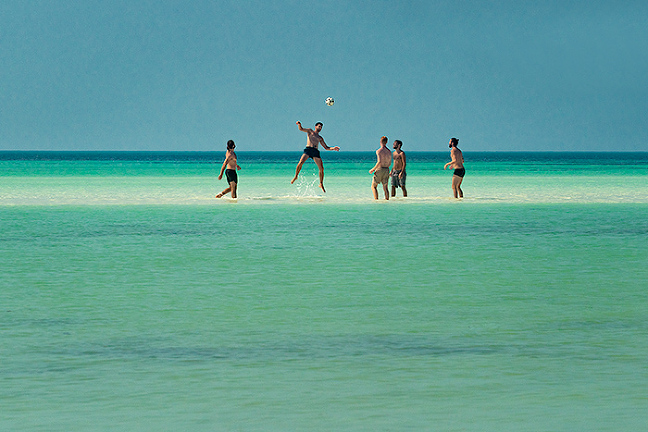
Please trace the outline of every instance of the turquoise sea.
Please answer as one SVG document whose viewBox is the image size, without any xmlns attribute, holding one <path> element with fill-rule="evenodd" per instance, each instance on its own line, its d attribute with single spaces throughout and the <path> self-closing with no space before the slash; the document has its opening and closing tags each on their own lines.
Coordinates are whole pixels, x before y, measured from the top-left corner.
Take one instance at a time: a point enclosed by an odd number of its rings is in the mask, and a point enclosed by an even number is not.
<svg viewBox="0 0 648 432">
<path fill-rule="evenodd" d="M 408 152 L 408 198 L 374 201 L 370 187 L 374 153 L 324 153 L 326 195 L 318 189 L 315 166 L 309 161 L 296 185 L 289 185 L 300 153 L 239 153 L 239 200 L 213 198 L 227 186 L 216 179 L 224 153 L 0 152 L 0 431 L 641 431 L 648 426 L 648 153 L 466 153 L 465 200 L 451 199 L 451 171 L 442 171 L 449 154 Z"/>
</svg>

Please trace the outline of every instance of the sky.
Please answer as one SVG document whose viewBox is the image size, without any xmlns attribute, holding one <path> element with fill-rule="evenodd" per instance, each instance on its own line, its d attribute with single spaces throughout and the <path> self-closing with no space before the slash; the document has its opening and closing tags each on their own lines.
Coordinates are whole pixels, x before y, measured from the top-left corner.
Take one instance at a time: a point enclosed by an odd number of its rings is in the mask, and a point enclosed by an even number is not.
<svg viewBox="0 0 648 432">
<path fill-rule="evenodd" d="M 366 0 L 348 1 L 196 0 L 160 1 L 137 0 L 19 0 L 0 3 L 0 150 L 224 151 L 227 139 L 234 139 L 240 151 L 301 151 L 307 139 L 294 123 L 299 120 L 308 128 L 322 120 L 325 143 L 340 146 L 343 152 L 376 150 L 382 135 L 401 140 L 405 151 L 446 151 L 449 138 L 458 137 L 463 151 L 648 151 L 648 1 L 558 1 Z M 329 108 L 324 101 L 331 95 L 336 104 Z"/>
</svg>

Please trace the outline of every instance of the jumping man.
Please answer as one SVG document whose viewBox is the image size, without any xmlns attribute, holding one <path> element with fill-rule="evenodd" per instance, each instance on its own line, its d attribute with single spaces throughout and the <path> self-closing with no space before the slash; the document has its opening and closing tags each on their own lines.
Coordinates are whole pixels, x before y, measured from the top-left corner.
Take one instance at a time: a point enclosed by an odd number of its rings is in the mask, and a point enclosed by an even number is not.
<svg viewBox="0 0 648 432">
<path fill-rule="evenodd" d="M 297 121 L 296 123 L 300 131 L 304 132 L 308 134 L 306 147 L 297 166 L 295 175 L 291 182 L 291 185 L 296 181 L 304 163 L 311 157 L 319 168 L 320 188 L 325 192 L 323 183 L 324 175 L 324 170 L 322 160 L 317 145 L 322 144 L 323 148 L 327 150 L 338 151 L 341 149 L 337 146 L 333 147 L 328 147 L 319 133 L 323 127 L 323 123 L 319 122 L 315 124 L 315 129 L 305 128 L 302 127 L 301 122 Z"/>
</svg>

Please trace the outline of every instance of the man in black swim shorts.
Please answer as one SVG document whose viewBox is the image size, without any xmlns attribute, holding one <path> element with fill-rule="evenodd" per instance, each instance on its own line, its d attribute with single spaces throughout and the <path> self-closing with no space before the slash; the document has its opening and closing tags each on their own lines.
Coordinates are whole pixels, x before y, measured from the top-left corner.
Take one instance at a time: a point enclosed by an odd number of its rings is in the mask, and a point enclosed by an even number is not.
<svg viewBox="0 0 648 432">
<path fill-rule="evenodd" d="M 445 164 L 444 169 L 450 167 L 455 169 L 452 181 L 452 189 L 455 198 L 463 198 L 463 192 L 460 186 L 461 186 L 462 181 L 465 174 L 464 161 L 462 152 L 458 148 L 458 138 L 451 138 L 449 145 L 451 149 L 451 162 Z"/>
<path fill-rule="evenodd" d="M 215 197 L 220 198 L 226 194 L 231 192 L 231 198 L 237 198 L 237 187 L 238 181 L 237 170 L 242 169 L 237 163 L 237 157 L 234 151 L 235 145 L 234 140 L 229 140 L 227 143 L 227 149 L 226 156 L 219 175 L 218 180 L 222 179 L 224 172 L 229 186 Z"/>
<path fill-rule="evenodd" d="M 228 183 L 233 183 L 231 182 L 238 183 L 238 178 L 236 170 L 230 169 L 226 169 L 225 171 L 225 175 Z"/>
<path fill-rule="evenodd" d="M 307 155 L 308 157 L 313 158 L 320 158 L 321 160 L 320 151 L 316 148 L 310 147 L 306 147 L 303 153 Z"/>
<path fill-rule="evenodd" d="M 323 165 L 318 146 L 320 144 L 327 150 L 338 151 L 341 149 L 337 146 L 333 147 L 328 147 L 319 133 L 323 127 L 323 123 L 319 122 L 315 124 L 315 129 L 303 128 L 300 122 L 298 120 L 296 123 L 300 131 L 305 132 L 308 134 L 306 147 L 296 168 L 296 172 L 294 177 L 291 181 L 291 185 L 296 181 L 304 163 L 311 157 L 319 168 L 320 188 L 325 192 L 326 192 L 323 185 L 324 173 Z"/>
</svg>

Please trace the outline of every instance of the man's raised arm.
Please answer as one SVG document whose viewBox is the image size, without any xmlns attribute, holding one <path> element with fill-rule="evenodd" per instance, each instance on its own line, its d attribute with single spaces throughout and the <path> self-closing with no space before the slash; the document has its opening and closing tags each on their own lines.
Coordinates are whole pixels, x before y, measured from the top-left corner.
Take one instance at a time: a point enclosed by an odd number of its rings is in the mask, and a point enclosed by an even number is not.
<svg viewBox="0 0 648 432">
<path fill-rule="evenodd" d="M 303 128 L 301 123 L 302 122 L 298 121 L 296 123 L 300 131 L 308 133 L 313 132 L 311 129 L 307 128 Z"/>
</svg>

